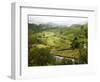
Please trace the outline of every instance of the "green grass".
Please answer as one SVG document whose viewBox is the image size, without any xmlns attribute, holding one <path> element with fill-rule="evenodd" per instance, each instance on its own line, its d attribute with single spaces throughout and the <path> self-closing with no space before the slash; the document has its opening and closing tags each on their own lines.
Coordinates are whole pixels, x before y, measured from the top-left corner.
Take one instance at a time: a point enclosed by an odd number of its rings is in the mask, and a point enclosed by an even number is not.
<svg viewBox="0 0 100 82">
<path fill-rule="evenodd" d="M 74 49 L 76 50 L 70 50 L 58 51 L 54 53 L 54 55 L 63 56 L 61 57 L 70 58 L 77 58 L 75 59 L 79 58 L 80 55 L 78 49 Z"/>
</svg>

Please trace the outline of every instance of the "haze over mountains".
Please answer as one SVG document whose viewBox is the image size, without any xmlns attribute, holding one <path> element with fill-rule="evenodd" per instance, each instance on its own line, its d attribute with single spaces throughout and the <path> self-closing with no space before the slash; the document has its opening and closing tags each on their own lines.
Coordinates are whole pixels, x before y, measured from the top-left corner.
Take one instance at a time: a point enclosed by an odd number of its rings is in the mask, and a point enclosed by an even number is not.
<svg viewBox="0 0 100 82">
<path fill-rule="evenodd" d="M 36 25 L 42 24 L 46 24 L 53 27 L 60 26 L 70 26 L 74 24 L 78 24 L 82 25 L 87 23 L 88 21 L 88 19 L 86 18 L 79 18 L 65 17 L 56 17 L 42 16 L 29 16 L 28 21 L 28 23 L 33 24 L 38 24 Z"/>
</svg>

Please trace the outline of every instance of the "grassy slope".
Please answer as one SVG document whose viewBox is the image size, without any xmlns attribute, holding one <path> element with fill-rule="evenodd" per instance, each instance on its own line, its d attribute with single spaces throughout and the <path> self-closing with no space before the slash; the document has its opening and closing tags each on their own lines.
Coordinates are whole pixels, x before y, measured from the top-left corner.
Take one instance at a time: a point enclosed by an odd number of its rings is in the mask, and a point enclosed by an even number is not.
<svg viewBox="0 0 100 82">
<path fill-rule="evenodd" d="M 62 28 L 48 29 L 38 32 L 34 33 L 33 36 L 37 35 L 38 36 L 42 38 L 39 38 L 47 44 L 42 44 L 41 45 L 45 46 L 49 46 L 51 50 L 56 50 L 66 48 L 70 48 L 71 40 L 73 40 L 75 34 L 79 32 L 78 31 L 81 29 L 78 27 L 74 27 L 76 28 L 71 27 L 73 28 L 64 28 L 60 29 Z M 72 57 L 77 58 L 79 57 L 79 52 L 76 48 L 75 50 L 67 50 L 54 52 L 54 55 L 64 56 L 65 57 L 69 57 L 74 58 Z M 40 46 L 40 44 L 38 44 L 37 45 L 39 48 Z"/>
</svg>

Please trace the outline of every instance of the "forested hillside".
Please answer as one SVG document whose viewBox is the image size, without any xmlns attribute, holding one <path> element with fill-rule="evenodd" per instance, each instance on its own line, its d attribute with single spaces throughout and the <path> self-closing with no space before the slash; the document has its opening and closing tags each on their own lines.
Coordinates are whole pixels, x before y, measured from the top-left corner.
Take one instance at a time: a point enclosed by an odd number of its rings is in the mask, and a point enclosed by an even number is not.
<svg viewBox="0 0 100 82">
<path fill-rule="evenodd" d="M 70 26 L 59 25 L 51 24 L 28 24 L 28 65 L 31 66 L 36 66 L 59 65 L 64 65 L 81 64 L 87 64 L 88 62 L 88 56 L 87 52 L 88 48 L 88 24 L 84 24 L 82 25 L 78 24 L 74 24 Z"/>
</svg>

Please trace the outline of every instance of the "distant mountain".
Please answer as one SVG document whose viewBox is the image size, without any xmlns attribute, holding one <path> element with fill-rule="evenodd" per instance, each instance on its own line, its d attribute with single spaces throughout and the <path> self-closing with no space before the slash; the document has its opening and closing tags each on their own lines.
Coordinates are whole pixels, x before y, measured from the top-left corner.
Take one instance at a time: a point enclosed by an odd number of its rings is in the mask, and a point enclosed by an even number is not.
<svg viewBox="0 0 100 82">
<path fill-rule="evenodd" d="M 60 25 L 55 24 L 55 23 L 41 24 L 34 24 L 30 23 L 32 24 L 29 23 L 28 25 L 28 29 L 33 31 L 34 32 L 38 32 L 52 29 L 57 29 L 68 28 L 66 27 L 71 28 L 80 28 L 80 26 L 83 26 L 79 24 L 74 24 L 70 26 Z M 84 24 L 84 26 L 88 27 L 87 26 L 87 24 Z"/>
</svg>

